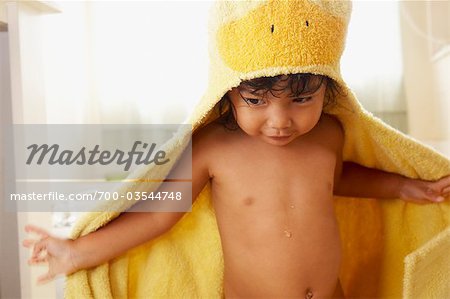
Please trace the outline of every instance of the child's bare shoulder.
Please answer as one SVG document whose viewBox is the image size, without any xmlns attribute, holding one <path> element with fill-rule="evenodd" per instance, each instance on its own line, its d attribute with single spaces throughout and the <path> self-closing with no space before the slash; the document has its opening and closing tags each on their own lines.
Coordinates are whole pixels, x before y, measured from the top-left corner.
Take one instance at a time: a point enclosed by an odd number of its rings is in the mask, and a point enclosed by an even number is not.
<svg viewBox="0 0 450 299">
<path fill-rule="evenodd" d="M 334 145 L 339 149 L 343 146 L 344 140 L 344 130 L 339 120 L 335 117 L 327 114 L 323 114 L 321 119 L 320 128 L 318 134 L 320 138 L 324 138 L 328 143 Z"/>
<path fill-rule="evenodd" d="M 234 131 L 228 129 L 223 125 L 217 122 L 213 122 L 200 128 L 194 133 L 193 138 L 193 146 L 198 148 L 205 152 L 207 151 L 209 152 L 221 149 L 233 139 L 236 134 Z"/>
<path fill-rule="evenodd" d="M 323 114 L 321 120 L 323 125 L 329 130 L 331 130 L 330 134 L 331 133 L 338 134 L 343 134 L 343 128 L 341 123 L 338 118 L 332 115 L 327 114 Z"/>
</svg>

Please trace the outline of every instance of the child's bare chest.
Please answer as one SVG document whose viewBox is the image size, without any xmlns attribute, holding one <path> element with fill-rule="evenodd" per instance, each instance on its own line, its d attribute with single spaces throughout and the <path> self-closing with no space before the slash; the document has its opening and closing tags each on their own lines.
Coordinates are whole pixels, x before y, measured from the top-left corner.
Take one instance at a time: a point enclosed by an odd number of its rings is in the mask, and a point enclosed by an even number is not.
<svg viewBox="0 0 450 299">
<path fill-rule="evenodd" d="M 229 193 L 238 194 L 237 199 L 247 206 L 258 203 L 270 205 L 270 198 L 281 197 L 287 197 L 298 198 L 302 195 L 331 196 L 333 187 L 336 155 L 329 147 L 319 143 L 309 143 L 305 142 L 289 147 L 264 146 L 257 143 L 251 143 L 237 147 L 229 147 L 223 150 L 213 169 L 213 185 L 219 193 Z"/>
<path fill-rule="evenodd" d="M 248 277 L 257 277 L 261 276 L 259 286 L 274 282 L 272 288 L 279 288 L 279 293 L 288 290 L 294 292 L 285 295 L 301 293 L 309 286 L 314 286 L 318 289 L 326 289 L 335 283 L 339 261 L 339 241 L 332 200 L 334 173 L 336 161 L 336 153 L 326 146 L 312 143 L 296 147 L 272 150 L 257 146 L 233 149 L 225 149 L 217 163 L 212 181 L 212 189 L 215 209 L 223 246 L 225 261 L 225 280 L 228 285 L 242 285 Z M 328 266 L 319 269 L 315 266 L 325 260 Z M 324 280 L 323 276 L 333 272 L 331 279 Z M 239 281 L 234 281 L 234 277 L 239 277 Z"/>
<path fill-rule="evenodd" d="M 336 153 L 325 145 L 318 143 L 299 143 L 298 146 L 293 146 L 289 148 L 266 148 L 258 144 L 250 144 L 245 147 L 235 149 L 231 146 L 224 151 L 217 163 L 212 180 L 212 188 L 214 205 L 219 224 L 223 223 L 226 231 L 233 228 L 243 231 L 251 227 L 255 228 L 253 236 L 256 243 L 259 236 L 273 237 L 292 234 L 291 227 L 301 229 L 324 219 L 334 220 L 333 197 L 333 190 L 336 159 Z M 325 223 L 334 225 L 334 221 Z M 322 224 L 314 226 L 318 229 Z M 334 227 L 328 228 L 334 231 Z"/>
</svg>

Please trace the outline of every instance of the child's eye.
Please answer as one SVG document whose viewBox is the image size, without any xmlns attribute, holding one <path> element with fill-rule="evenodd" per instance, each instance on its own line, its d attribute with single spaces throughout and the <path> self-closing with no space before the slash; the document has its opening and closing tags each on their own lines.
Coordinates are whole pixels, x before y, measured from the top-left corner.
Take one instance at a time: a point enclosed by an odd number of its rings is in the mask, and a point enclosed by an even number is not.
<svg viewBox="0 0 450 299">
<path fill-rule="evenodd" d="M 262 99 L 250 98 L 244 98 L 245 102 L 250 105 L 254 106 L 258 106 L 264 104 L 264 101 Z"/>
<path fill-rule="evenodd" d="M 308 102 L 312 100 L 312 97 L 302 97 L 304 98 L 299 98 L 293 99 L 293 102 L 303 104 L 301 103 L 305 103 Z"/>
</svg>

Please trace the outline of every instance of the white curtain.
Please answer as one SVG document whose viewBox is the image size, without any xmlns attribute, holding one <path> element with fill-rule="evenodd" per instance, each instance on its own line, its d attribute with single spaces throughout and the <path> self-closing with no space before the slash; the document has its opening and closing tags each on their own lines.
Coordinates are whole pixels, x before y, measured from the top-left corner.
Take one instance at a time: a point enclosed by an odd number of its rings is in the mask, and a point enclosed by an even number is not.
<svg viewBox="0 0 450 299">
<path fill-rule="evenodd" d="M 402 54 L 399 12 L 399 3 L 395 1 L 353 1 L 353 12 L 349 28 L 347 42 L 341 65 L 343 76 L 346 81 L 354 91 L 365 108 L 399 129 L 406 131 L 406 107 L 403 89 L 403 75 Z"/>
<path fill-rule="evenodd" d="M 160 123 L 181 122 L 200 98 L 206 87 L 207 77 L 207 14 L 211 1 L 101 1 L 81 2 L 59 2 L 63 13 L 44 17 L 45 38 L 43 45 L 45 55 L 48 123 Z M 397 1 L 355 1 L 346 50 L 342 60 L 342 69 L 344 77 L 357 94 L 365 107 L 376 114 L 385 118 L 392 114 L 405 116 L 405 106 L 402 96 L 402 73 L 398 5 Z"/>
<path fill-rule="evenodd" d="M 48 123 L 179 123 L 185 119 L 206 88 L 208 55 L 207 54 L 207 11 L 212 2 L 186 1 L 78 1 L 76 2 L 59 2 L 63 13 L 47 16 L 43 19 L 45 38 L 43 43 L 46 72 L 46 94 L 48 118 Z"/>
</svg>

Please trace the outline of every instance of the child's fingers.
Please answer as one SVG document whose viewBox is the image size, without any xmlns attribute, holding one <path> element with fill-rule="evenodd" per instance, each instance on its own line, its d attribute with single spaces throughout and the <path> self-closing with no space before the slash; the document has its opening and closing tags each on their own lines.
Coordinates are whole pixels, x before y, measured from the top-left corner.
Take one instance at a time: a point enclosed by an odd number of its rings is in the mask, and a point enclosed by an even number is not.
<svg viewBox="0 0 450 299">
<path fill-rule="evenodd" d="M 450 176 L 449 176 L 442 178 L 434 183 L 437 185 L 436 186 L 439 190 L 443 190 L 448 189 L 450 188 Z"/>
<path fill-rule="evenodd" d="M 450 192 L 450 186 L 447 187 L 442 190 L 442 194 L 444 194 L 448 195 Z"/>
<path fill-rule="evenodd" d="M 25 231 L 28 232 L 33 232 L 39 234 L 43 237 L 49 237 L 49 233 L 45 230 L 39 227 L 32 225 L 26 225 L 25 227 Z"/>
<path fill-rule="evenodd" d="M 431 194 L 427 194 L 427 199 L 432 202 L 441 202 L 445 200 L 445 198 L 440 194 L 436 192 L 436 193 Z"/>
<path fill-rule="evenodd" d="M 46 256 L 44 257 L 40 257 L 32 259 L 29 259 L 28 261 L 28 265 L 34 265 L 39 264 L 48 263 L 48 257 Z"/>
<path fill-rule="evenodd" d="M 27 248 L 30 248 L 31 247 L 38 242 L 38 240 L 30 239 L 25 239 L 22 243 L 23 246 Z"/>
<path fill-rule="evenodd" d="M 433 202 L 440 202 L 444 200 L 444 199 L 439 191 L 432 187 L 428 187 L 425 191 L 425 199 L 426 199 Z"/>
<path fill-rule="evenodd" d="M 435 198 L 432 200 L 435 202 L 442 202 L 446 199 L 442 196 L 439 196 Z"/>
<path fill-rule="evenodd" d="M 34 245 L 33 252 L 31 258 L 32 259 L 39 258 L 40 253 L 44 250 L 45 250 L 47 246 L 46 241 L 47 240 L 43 240 L 36 242 L 35 247 Z"/>
<path fill-rule="evenodd" d="M 39 277 L 38 278 L 37 280 L 38 284 L 44 284 L 54 279 L 54 275 L 49 272 Z"/>
</svg>

